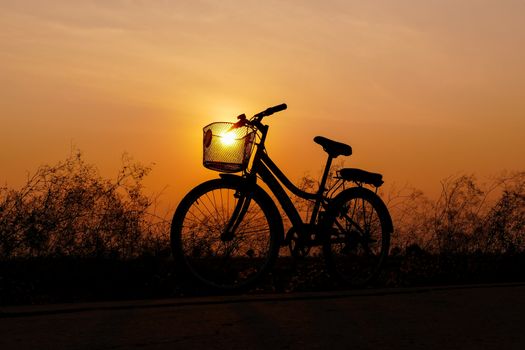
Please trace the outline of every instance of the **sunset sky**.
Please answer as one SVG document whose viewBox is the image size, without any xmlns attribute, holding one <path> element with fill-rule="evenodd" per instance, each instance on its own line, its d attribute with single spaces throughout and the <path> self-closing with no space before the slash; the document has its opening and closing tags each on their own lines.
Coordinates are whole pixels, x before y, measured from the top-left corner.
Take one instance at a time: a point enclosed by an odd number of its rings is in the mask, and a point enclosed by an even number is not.
<svg viewBox="0 0 525 350">
<path fill-rule="evenodd" d="M 411 184 L 432 196 L 440 193 L 439 179 L 458 173 L 475 173 L 481 180 L 505 170 L 525 170 L 525 1 L 389 0 L 375 1 L 194 1 L 145 1 L 0 0 L 0 183 L 16 188 L 39 164 L 52 164 L 67 157 L 73 144 L 83 151 L 88 162 L 96 164 L 105 177 L 117 173 L 122 153 L 127 152 L 141 163 L 156 163 L 147 181 L 148 191 L 157 192 L 167 186 L 162 199 L 164 203 L 176 203 L 184 193 L 202 180 L 217 176 L 202 167 L 202 126 L 214 121 L 232 121 L 240 113 L 251 115 L 271 105 L 287 102 L 288 110 L 266 119 L 271 126 L 268 142 L 269 153 L 294 182 L 307 172 L 317 177 L 325 160 L 325 153 L 311 140 L 318 134 L 352 145 L 354 153 L 344 164 L 384 173 L 386 183 Z"/>
</svg>

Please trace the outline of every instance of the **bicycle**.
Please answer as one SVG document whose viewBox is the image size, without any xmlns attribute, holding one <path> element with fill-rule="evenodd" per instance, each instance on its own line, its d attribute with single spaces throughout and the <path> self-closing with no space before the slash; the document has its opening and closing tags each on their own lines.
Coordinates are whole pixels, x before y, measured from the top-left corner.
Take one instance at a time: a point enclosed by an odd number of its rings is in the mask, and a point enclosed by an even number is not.
<svg viewBox="0 0 525 350">
<path fill-rule="evenodd" d="M 377 189 L 383 184 L 382 175 L 355 168 L 345 168 L 338 170 L 333 178 L 334 184 L 325 189 L 333 158 L 352 155 L 352 147 L 320 136 L 313 138 L 329 154 L 318 190 L 313 193 L 301 190 L 291 182 L 271 159 L 265 147 L 269 126 L 262 123 L 263 118 L 286 109 L 286 103 L 265 109 L 248 120 L 245 114 L 239 115 L 237 123 L 215 122 L 203 128 L 203 165 L 209 169 L 221 172 L 219 178 L 207 181 L 195 187 L 181 201 L 174 214 L 171 227 L 171 241 L 173 254 L 181 271 L 203 286 L 220 291 L 235 291 L 251 287 L 274 266 L 281 247 L 288 246 L 291 256 L 298 258 L 307 256 L 312 247 L 320 247 L 330 275 L 338 285 L 353 286 L 363 286 L 372 282 L 377 276 L 388 254 L 393 225 L 387 207 L 377 194 Z M 304 222 L 283 186 L 293 194 L 314 203 L 310 218 Z M 272 197 L 258 184 L 258 180 L 264 182 L 290 220 L 291 227 L 285 236 L 282 217 Z M 376 190 L 365 188 L 366 184 Z"/>
</svg>

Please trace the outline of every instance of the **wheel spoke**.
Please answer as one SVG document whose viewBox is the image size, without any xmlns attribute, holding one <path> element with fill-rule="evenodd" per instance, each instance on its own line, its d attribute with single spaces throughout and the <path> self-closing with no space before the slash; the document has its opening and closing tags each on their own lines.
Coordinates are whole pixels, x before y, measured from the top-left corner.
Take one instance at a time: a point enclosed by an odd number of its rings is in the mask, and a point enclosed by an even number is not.
<svg viewBox="0 0 525 350">
<path fill-rule="evenodd" d="M 213 180 L 199 186 L 189 194 L 183 205 L 178 208 L 172 223 L 172 239 L 174 243 L 174 252 L 182 262 L 188 272 L 197 280 L 207 286 L 220 289 L 234 289 L 253 283 L 270 265 L 275 259 L 278 252 L 279 245 L 274 242 L 278 236 L 270 222 L 269 218 L 273 215 L 278 215 L 278 211 L 272 207 L 268 207 L 269 198 L 261 197 L 262 190 L 251 192 L 249 207 L 241 219 L 232 237 L 224 237 L 223 233 L 239 201 L 235 196 L 237 183 L 219 180 Z"/>
<path fill-rule="evenodd" d="M 343 283 L 356 286 L 370 283 L 376 276 L 388 252 L 389 236 L 390 232 L 386 230 L 385 224 L 388 213 L 379 198 L 371 192 L 362 188 L 355 188 L 342 192 L 333 202 L 336 207 L 331 210 L 333 216 L 328 224 L 335 236 L 331 235 L 331 239 L 326 241 L 324 248 L 328 266 L 334 276 Z"/>
</svg>

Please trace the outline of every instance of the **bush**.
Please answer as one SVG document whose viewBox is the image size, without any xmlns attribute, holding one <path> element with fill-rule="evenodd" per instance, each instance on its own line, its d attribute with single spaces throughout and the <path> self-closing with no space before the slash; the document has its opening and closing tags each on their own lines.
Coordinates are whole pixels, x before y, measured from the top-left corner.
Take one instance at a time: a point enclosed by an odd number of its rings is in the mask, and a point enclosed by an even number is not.
<svg viewBox="0 0 525 350">
<path fill-rule="evenodd" d="M 81 152 L 75 151 L 66 160 L 53 166 L 41 166 L 19 190 L 0 188 L 0 258 L 4 259 L 32 257 L 58 256 L 131 258 L 148 251 L 158 252 L 166 246 L 167 238 L 167 222 L 148 211 L 155 200 L 143 194 L 142 180 L 152 169 L 134 161 L 127 155 L 122 156 L 122 166 L 116 178 L 112 180 L 102 178 L 95 167 L 84 162 Z"/>
<path fill-rule="evenodd" d="M 473 175 L 450 177 L 442 181 L 442 192 L 437 200 L 431 201 L 419 191 L 410 188 L 392 193 L 388 196 L 388 205 L 393 217 L 395 232 L 393 239 L 393 246 L 402 249 L 415 244 L 432 253 L 447 254 L 492 253 L 503 254 L 512 254 L 525 251 L 525 172 L 517 172 L 511 174 L 503 175 L 489 183 L 481 186 Z"/>
</svg>

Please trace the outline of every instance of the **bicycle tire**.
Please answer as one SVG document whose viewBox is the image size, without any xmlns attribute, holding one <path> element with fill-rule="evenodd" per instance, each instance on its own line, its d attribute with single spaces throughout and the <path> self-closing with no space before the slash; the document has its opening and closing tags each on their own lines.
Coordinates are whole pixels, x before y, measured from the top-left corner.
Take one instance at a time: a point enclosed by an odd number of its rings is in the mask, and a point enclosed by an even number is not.
<svg viewBox="0 0 525 350">
<path fill-rule="evenodd" d="M 390 237 L 393 232 L 392 220 L 385 204 L 374 192 L 362 187 L 354 187 L 341 192 L 332 201 L 326 213 L 324 224 L 324 231 L 323 250 L 328 270 L 338 285 L 348 287 L 363 287 L 374 282 L 387 258 L 390 244 Z"/>
<path fill-rule="evenodd" d="M 232 240 L 223 240 L 221 236 L 237 202 L 235 195 L 245 187 L 245 180 L 239 177 L 228 177 L 204 182 L 193 189 L 185 196 L 175 211 L 171 226 L 171 241 L 173 253 L 180 271 L 202 286 L 214 291 L 234 292 L 246 289 L 252 286 L 267 272 L 272 268 L 278 255 L 281 239 L 283 235 L 282 220 L 278 210 L 268 194 L 261 188 L 254 184 L 249 186 L 250 203 L 246 213 L 240 223 Z"/>
</svg>

